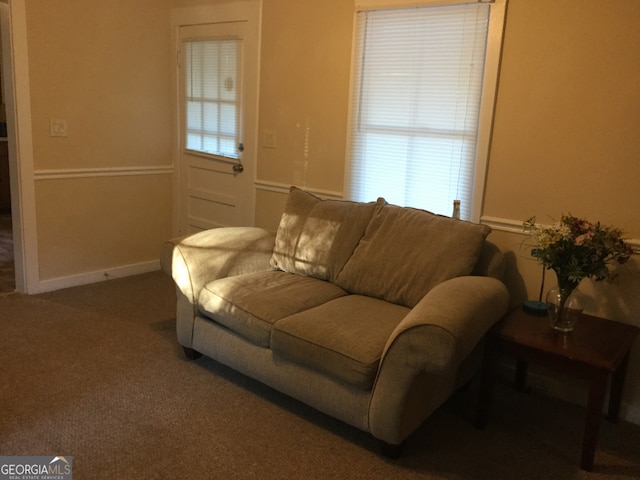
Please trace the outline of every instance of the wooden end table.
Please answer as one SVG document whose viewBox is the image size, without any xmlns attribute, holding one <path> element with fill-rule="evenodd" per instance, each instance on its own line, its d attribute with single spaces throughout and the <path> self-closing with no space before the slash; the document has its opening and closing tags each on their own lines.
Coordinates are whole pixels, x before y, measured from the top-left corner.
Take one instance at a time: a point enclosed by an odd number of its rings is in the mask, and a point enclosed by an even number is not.
<svg viewBox="0 0 640 480">
<path fill-rule="evenodd" d="M 637 327 L 584 314 L 578 321 L 572 332 L 562 333 L 551 328 L 547 317 L 529 313 L 520 308 L 507 314 L 488 334 L 482 373 L 476 419 L 477 428 L 483 429 L 486 424 L 501 354 L 507 354 L 516 358 L 516 388 L 524 390 L 528 361 L 546 366 L 569 375 L 590 381 L 580 467 L 588 472 L 593 469 L 594 457 L 609 376 L 611 380 L 607 420 L 617 422 L 629 354 L 633 341 L 639 331 Z"/>
</svg>

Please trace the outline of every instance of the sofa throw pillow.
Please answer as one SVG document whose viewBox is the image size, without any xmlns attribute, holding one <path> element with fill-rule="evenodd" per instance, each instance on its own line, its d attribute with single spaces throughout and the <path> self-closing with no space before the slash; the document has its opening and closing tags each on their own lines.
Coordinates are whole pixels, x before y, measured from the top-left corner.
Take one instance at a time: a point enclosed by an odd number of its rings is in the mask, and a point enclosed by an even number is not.
<svg viewBox="0 0 640 480">
<path fill-rule="evenodd" d="M 387 205 L 376 211 L 361 241 L 337 278 L 336 284 L 350 292 L 380 298 L 412 309 L 428 291 L 440 283 L 451 278 L 471 274 L 478 260 L 484 240 L 491 231 L 490 227 L 436 215 L 423 210 Z"/>
<path fill-rule="evenodd" d="M 364 203 L 336 200 L 323 200 L 296 187 L 292 186 L 277 230 L 274 251 L 270 262 L 273 267 L 287 272 L 314 277 L 319 279 L 333 281 L 355 249 L 363 235 L 376 207 L 377 203 Z M 378 203 L 384 202 L 381 198 Z"/>
</svg>

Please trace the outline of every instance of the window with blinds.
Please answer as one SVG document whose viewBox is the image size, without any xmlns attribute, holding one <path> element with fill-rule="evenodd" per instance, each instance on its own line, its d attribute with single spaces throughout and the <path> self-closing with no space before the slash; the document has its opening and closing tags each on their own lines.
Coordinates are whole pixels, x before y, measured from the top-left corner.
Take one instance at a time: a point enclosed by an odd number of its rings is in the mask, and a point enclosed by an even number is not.
<svg viewBox="0 0 640 480">
<path fill-rule="evenodd" d="M 357 13 L 351 113 L 350 157 L 347 169 L 349 195 L 353 200 L 370 201 L 382 196 L 391 203 L 425 209 L 440 214 L 451 215 L 454 199 L 461 199 L 461 218 L 470 219 L 475 175 L 478 132 L 491 5 L 485 3 L 460 4 L 399 9 L 362 11 Z"/>
<path fill-rule="evenodd" d="M 239 65 L 240 39 L 220 39 L 218 40 L 194 41 L 185 42 L 183 49 L 185 80 L 185 148 L 188 150 L 236 159 L 239 157 L 238 144 L 240 105 Z"/>
</svg>

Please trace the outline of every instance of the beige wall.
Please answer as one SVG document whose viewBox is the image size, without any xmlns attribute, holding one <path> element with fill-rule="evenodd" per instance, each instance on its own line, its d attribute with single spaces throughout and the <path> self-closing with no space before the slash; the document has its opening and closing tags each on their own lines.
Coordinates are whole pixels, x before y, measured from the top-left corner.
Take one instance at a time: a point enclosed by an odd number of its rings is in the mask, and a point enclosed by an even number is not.
<svg viewBox="0 0 640 480">
<path fill-rule="evenodd" d="M 258 180 L 311 187 L 317 189 L 342 193 L 346 142 L 353 7 L 349 1 L 301 2 L 276 0 L 263 3 L 263 31 L 262 38 L 259 131 L 262 139 L 266 131 L 276 132 L 276 148 L 260 148 L 258 158 Z"/>
<path fill-rule="evenodd" d="M 536 214 L 541 221 L 569 211 L 624 228 L 632 238 L 640 238 L 640 214 L 631 211 L 631 196 L 640 181 L 640 140 L 636 132 L 640 119 L 640 89 L 636 88 L 640 70 L 638 58 L 640 3 L 634 0 L 609 1 L 589 0 L 541 1 L 509 0 L 505 32 L 504 50 L 483 215 L 520 221 Z M 341 0 L 318 2 L 289 2 L 285 0 L 269 0 L 263 7 L 260 131 L 271 130 L 277 132 L 277 149 L 260 148 L 257 180 L 303 185 L 318 190 L 342 192 L 345 151 L 352 25 L 352 4 Z"/>
<path fill-rule="evenodd" d="M 351 2 L 332 0 L 324 2 L 289 2 L 285 0 L 264 1 L 261 47 L 261 68 L 259 128 L 259 140 L 257 160 L 256 225 L 272 229 L 276 229 L 286 198 L 286 186 L 296 185 L 333 197 L 341 197 L 344 187 L 344 163 L 346 144 L 351 47 L 353 23 L 353 6 Z M 267 133 L 275 134 L 275 148 L 265 147 L 263 141 Z"/>
<path fill-rule="evenodd" d="M 622 227 L 634 238 L 640 238 L 640 212 L 632 206 L 633 195 L 640 184 L 640 89 L 638 83 L 640 76 L 640 2 L 633 0 L 616 1 L 584 0 L 561 1 L 539 0 L 532 2 L 514 0 L 509 3 L 496 117 L 484 209 L 484 215 L 523 220 L 534 214 L 542 221 L 568 211 Z"/>
<path fill-rule="evenodd" d="M 40 275 L 43 280 L 65 277 L 97 271 L 107 272 L 111 269 L 122 266 L 130 266 L 158 259 L 161 243 L 171 237 L 170 225 L 172 206 L 171 188 L 172 180 L 170 174 L 154 175 L 116 176 L 41 180 L 36 191 L 38 229 L 40 233 Z"/>
<path fill-rule="evenodd" d="M 569 1 L 539 0 L 534 3 L 523 0 L 511 0 L 508 9 L 500 80 L 483 212 L 485 216 L 520 221 L 534 215 L 542 222 L 550 223 L 566 212 L 622 228 L 630 238 L 640 239 L 640 211 L 633 206 L 633 199 L 640 181 L 640 138 L 636 133 L 640 120 L 640 54 L 637 47 L 640 43 L 640 2 L 626 0 L 617 2 L 573 0 Z M 621 278 L 612 285 L 584 283 L 582 288 L 599 291 L 593 298 L 593 309 L 609 310 L 609 316 L 640 324 L 640 304 L 636 292 L 639 285 L 637 261 L 620 269 Z M 539 282 L 538 265 L 530 261 L 528 248 L 522 246 L 523 235 L 501 233 L 498 237 L 504 250 L 511 252 L 531 296 L 536 295 Z M 547 280 L 552 283 L 556 279 L 550 273 Z M 598 297 L 606 293 L 606 301 Z"/>
<path fill-rule="evenodd" d="M 207 6 L 225 4 L 235 0 L 170 0 L 171 8 L 187 8 L 192 7 Z"/>
<path fill-rule="evenodd" d="M 140 0 L 88 1 L 58 0 L 54 2 L 26 2 L 33 136 L 34 170 L 40 277 L 42 281 L 156 261 L 161 242 L 171 235 L 171 156 L 169 0 Z M 67 122 L 67 138 L 50 137 L 50 118 L 62 119 Z"/>
</svg>

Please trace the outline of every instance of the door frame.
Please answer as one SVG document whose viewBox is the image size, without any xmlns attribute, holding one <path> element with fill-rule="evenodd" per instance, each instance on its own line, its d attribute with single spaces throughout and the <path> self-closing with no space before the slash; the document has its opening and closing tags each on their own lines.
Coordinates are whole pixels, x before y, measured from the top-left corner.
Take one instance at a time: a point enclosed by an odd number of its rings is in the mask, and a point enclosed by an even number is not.
<svg viewBox="0 0 640 480">
<path fill-rule="evenodd" d="M 244 120 L 253 122 L 253 138 L 243 138 L 245 143 L 251 141 L 256 148 L 254 158 L 247 160 L 253 162 L 253 177 L 250 181 L 254 186 L 251 190 L 251 198 L 247 200 L 253 216 L 255 210 L 255 179 L 258 139 L 258 111 L 259 89 L 260 55 L 262 8 L 262 0 L 246 0 L 217 5 L 177 8 L 171 9 L 171 33 L 172 57 L 175 61 L 171 79 L 172 89 L 172 138 L 173 150 L 172 154 L 174 169 L 173 196 L 173 227 L 174 235 L 182 235 L 188 232 L 180 232 L 180 222 L 182 194 L 181 195 L 182 175 L 181 156 L 182 148 L 180 137 L 181 108 L 179 104 L 180 92 L 179 70 L 178 66 L 180 46 L 180 27 L 192 25 L 245 21 L 250 28 L 254 28 L 256 32 L 257 50 L 255 88 L 253 95 L 255 99 L 255 115 L 253 119 Z"/>
<path fill-rule="evenodd" d="M 40 285 L 35 197 L 34 159 L 33 150 L 27 32 L 25 0 L 1 0 L 0 5 L 0 21 L 2 25 L 2 66 L 7 120 L 11 198 L 14 247 L 15 279 L 16 291 L 31 294 L 40 292 Z"/>
</svg>

